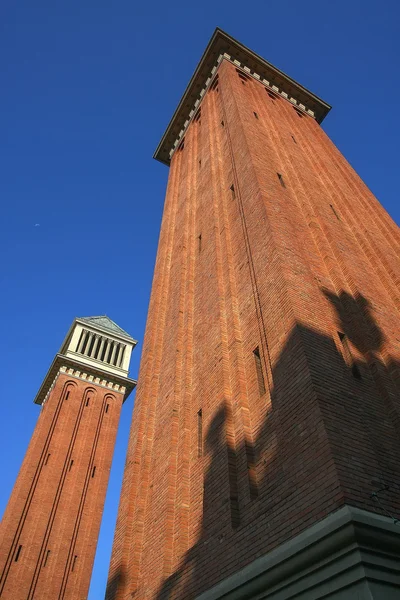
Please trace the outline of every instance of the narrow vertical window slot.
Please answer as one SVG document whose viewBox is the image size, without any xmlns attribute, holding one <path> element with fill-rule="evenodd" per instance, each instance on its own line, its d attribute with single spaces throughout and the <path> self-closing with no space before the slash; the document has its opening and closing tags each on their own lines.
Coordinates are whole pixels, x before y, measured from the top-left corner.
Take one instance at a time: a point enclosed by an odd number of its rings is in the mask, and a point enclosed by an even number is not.
<svg viewBox="0 0 400 600">
<path fill-rule="evenodd" d="M 96 360 L 98 357 L 99 352 L 101 344 L 103 338 L 100 335 L 97 340 L 96 348 L 95 349 L 93 355 L 93 356 Z"/>
<path fill-rule="evenodd" d="M 297 143 L 297 142 L 294 136 L 292 135 L 291 134 L 292 140 L 293 140 L 296 145 Z"/>
<path fill-rule="evenodd" d="M 70 472 L 74 463 L 74 460 L 71 460 L 69 465 L 69 469 L 68 469 Z"/>
<path fill-rule="evenodd" d="M 107 341 L 105 349 L 105 351 L 103 359 L 104 362 L 108 362 L 108 358 L 109 358 L 112 347 L 112 343 L 111 341 Z"/>
<path fill-rule="evenodd" d="M 89 332 L 85 331 L 84 330 L 85 337 L 83 345 L 81 349 L 81 353 L 84 354 L 85 354 L 87 343 L 88 345 L 89 337 Z"/>
<path fill-rule="evenodd" d="M 88 332 L 86 332 L 85 340 L 84 345 L 82 350 L 82 354 L 83 354 L 87 355 L 90 343 L 90 333 Z"/>
<path fill-rule="evenodd" d="M 113 365 L 114 365 L 115 356 L 116 356 L 118 349 L 118 344 L 115 342 L 113 342 L 113 350 L 111 354 L 110 360 L 110 364 Z"/>
<path fill-rule="evenodd" d="M 89 356 L 89 352 L 92 339 L 92 335 L 89 331 L 87 334 L 87 341 L 85 351 L 85 355 Z"/>
<path fill-rule="evenodd" d="M 221 120 L 221 126 L 224 127 L 224 122 L 225 121 Z"/>
<path fill-rule="evenodd" d="M 46 459 L 44 465 L 46 466 L 48 463 L 49 459 L 51 455 L 49 452 L 46 457 Z"/>
<path fill-rule="evenodd" d="M 86 401 L 85 407 L 86 405 L 86 407 L 89 406 L 89 397 Z"/>
<path fill-rule="evenodd" d="M 96 339 L 96 338 L 94 334 L 91 335 L 91 340 L 88 349 L 87 354 L 90 358 L 92 355 L 94 346 Z"/>
<path fill-rule="evenodd" d="M 109 408 L 109 404 L 107 404 L 105 409 L 105 413 L 108 413 Z"/>
<path fill-rule="evenodd" d="M 109 349 L 106 360 L 107 363 L 111 363 L 111 358 L 114 346 L 114 342 L 111 342 L 109 346 Z"/>
<path fill-rule="evenodd" d="M 277 173 L 278 178 L 280 183 L 283 188 L 286 188 L 286 185 L 283 177 L 281 173 Z"/>
<path fill-rule="evenodd" d="M 96 470 L 96 466 L 94 466 L 92 470 L 92 474 L 91 477 L 93 478 L 95 474 Z"/>
<path fill-rule="evenodd" d="M 98 339 L 96 335 L 93 335 L 93 338 L 90 351 L 90 356 L 93 357 L 94 357 L 97 345 L 97 343 Z"/>
<path fill-rule="evenodd" d="M 118 356 L 120 349 L 120 344 L 117 343 L 116 346 L 116 350 L 114 355 L 113 364 L 115 366 L 117 366 L 117 362 Z"/>
<path fill-rule="evenodd" d="M 75 555 L 72 563 L 71 570 L 72 571 L 74 571 L 75 566 L 77 558 L 77 555 Z"/>
<path fill-rule="evenodd" d="M 253 352 L 255 363 L 257 378 L 259 391 L 259 395 L 262 396 L 265 394 L 266 390 L 264 376 L 262 368 L 261 356 L 260 355 L 259 347 L 256 347 L 254 351 Z"/>
<path fill-rule="evenodd" d="M 201 233 L 198 237 L 198 252 L 200 253 L 202 249 L 202 237 Z"/>
<path fill-rule="evenodd" d="M 197 454 L 199 458 L 203 455 L 203 420 L 202 409 L 198 409 L 200 410 L 197 413 Z"/>
<path fill-rule="evenodd" d="M 65 400 L 68 400 L 70 393 L 69 389 L 66 393 L 65 398 Z"/>
<path fill-rule="evenodd" d="M 50 550 L 47 550 L 44 561 L 43 566 L 44 568 L 46 565 L 50 554 Z"/>
<path fill-rule="evenodd" d="M 340 222 L 340 218 L 337 213 L 333 205 L 331 203 L 330 205 L 330 209 L 331 207 L 332 211 L 336 217 L 338 221 L 339 220 Z"/>
<path fill-rule="evenodd" d="M 257 112 L 253 111 L 253 113 L 256 119 L 258 120 L 259 118 Z"/>
<path fill-rule="evenodd" d="M 232 199 L 234 200 L 236 197 L 235 188 L 233 184 L 230 187 Z"/>
<path fill-rule="evenodd" d="M 107 349 L 109 342 L 106 338 L 104 341 L 104 346 L 102 351 L 100 360 L 103 361 L 105 361 L 105 357 Z"/>
<path fill-rule="evenodd" d="M 22 545 L 19 545 L 19 546 L 16 553 L 14 561 L 17 562 L 19 558 L 22 548 Z"/>
<path fill-rule="evenodd" d="M 126 346 L 123 346 L 122 349 L 121 355 L 119 361 L 119 365 L 117 366 L 121 367 L 122 366 L 125 352 Z"/>
<path fill-rule="evenodd" d="M 85 332 L 83 329 L 80 334 L 79 340 L 77 344 L 76 349 L 75 351 L 78 352 L 84 337 L 85 333 Z"/>
<path fill-rule="evenodd" d="M 357 380 L 362 378 L 360 370 L 356 363 L 351 350 L 347 336 L 343 332 L 338 332 L 338 336 L 342 345 L 343 355 L 344 360 L 350 369 L 352 374 Z"/>
</svg>

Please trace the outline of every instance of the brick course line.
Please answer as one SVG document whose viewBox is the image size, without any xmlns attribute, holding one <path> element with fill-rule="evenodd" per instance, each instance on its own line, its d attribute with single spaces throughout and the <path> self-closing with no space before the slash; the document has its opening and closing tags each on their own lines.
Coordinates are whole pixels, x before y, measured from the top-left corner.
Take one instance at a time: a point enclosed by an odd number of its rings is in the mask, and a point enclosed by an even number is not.
<svg viewBox="0 0 400 600">
<path fill-rule="evenodd" d="M 186 352 L 183 352 L 184 372 L 182 379 L 178 450 L 179 467 L 177 477 L 177 507 L 174 525 L 174 543 L 172 561 L 174 569 L 183 553 L 188 550 L 190 541 L 190 488 L 192 439 L 190 426 L 196 412 L 192 393 L 193 371 L 193 336 L 194 302 L 193 284 L 194 276 L 197 239 L 196 232 L 196 214 L 197 168 L 190 168 L 188 175 L 186 189 L 188 217 L 188 228 L 187 245 L 188 245 L 185 287 L 185 320 L 183 328 L 185 339 Z M 190 158 L 189 163 L 197 166 L 198 156 L 198 131 L 201 124 L 197 123 L 191 130 L 191 142 L 189 146 Z"/>
<path fill-rule="evenodd" d="M 49 447 L 63 402 L 68 391 L 77 385 L 71 381 L 67 381 L 64 385 L 63 390 L 58 403 L 47 435 L 43 447 L 28 494 L 27 499 L 22 510 L 21 516 L 7 557 L 1 580 L 0 595 L 2 594 L 15 552 L 15 550 L 19 542 L 22 531 L 31 502 L 34 495 L 38 480 L 40 476 L 44 461 L 47 456 Z"/>
<path fill-rule="evenodd" d="M 209 127 L 209 150 L 211 162 L 211 174 L 210 183 L 212 191 L 212 203 L 213 218 L 215 225 L 215 247 L 217 279 L 219 296 L 218 301 L 218 314 L 220 333 L 223 381 L 222 388 L 223 397 L 220 401 L 224 404 L 225 416 L 225 428 L 227 455 L 227 465 L 230 495 L 229 500 L 232 527 L 237 527 L 240 523 L 239 487 L 238 480 L 238 458 L 237 429 L 235 422 L 235 409 L 232 399 L 232 381 L 233 373 L 230 365 L 228 343 L 227 309 L 226 300 L 228 293 L 223 273 L 223 261 L 221 243 L 221 225 L 218 213 L 218 198 L 224 191 L 220 189 L 220 175 L 218 167 L 220 155 L 217 140 L 216 128 Z M 204 109 L 210 123 L 216 122 L 215 96 L 216 92 L 212 92 Z"/>
<path fill-rule="evenodd" d="M 140 481 L 137 488 L 136 509 L 136 517 L 133 524 L 133 531 L 130 548 L 129 571 L 130 575 L 129 588 L 132 593 L 138 585 L 139 568 L 142 553 L 144 529 L 143 525 L 150 499 L 150 494 L 146 482 L 151 472 L 153 432 L 155 421 L 155 408 L 152 403 L 156 401 L 159 381 L 160 365 L 165 329 L 165 323 L 168 299 L 170 291 L 170 275 L 172 251 L 175 231 L 175 221 L 178 201 L 176 184 L 170 190 L 172 218 L 168 230 L 169 237 L 165 253 L 165 260 L 163 272 L 164 276 L 161 284 L 159 312 L 157 316 L 154 335 L 156 336 L 154 354 L 154 370 L 152 375 L 151 394 L 149 390 L 147 425 L 147 443 L 145 442 L 142 454 L 142 462 L 139 475 Z M 180 169 L 177 168 L 176 182 L 178 182 Z M 179 159 L 179 152 L 174 157 L 176 163 Z"/>
<path fill-rule="evenodd" d="M 231 140 L 229 132 L 229 126 L 227 122 L 226 129 L 231 158 L 235 192 L 238 202 L 239 209 L 248 262 L 253 288 L 253 296 L 259 323 L 260 338 L 263 340 L 262 348 L 262 352 L 269 391 L 271 391 L 273 385 L 272 374 L 272 367 L 264 319 L 258 288 L 257 278 L 252 256 L 251 245 L 247 229 L 245 213 L 241 196 L 241 192 L 240 185 L 236 170 L 234 154 Z"/>
<path fill-rule="evenodd" d="M 74 444 L 76 438 L 78 433 L 85 405 L 89 392 L 95 392 L 94 388 L 87 388 L 83 394 L 70 441 L 65 459 L 64 464 L 49 517 L 39 553 L 38 559 L 36 565 L 28 593 L 27 600 L 31 600 L 34 596 L 35 590 L 47 547 L 47 543 L 49 538 L 56 514 L 58 505 L 65 481 L 66 476 L 68 471 Z"/>
<path fill-rule="evenodd" d="M 115 400 L 114 396 L 106 394 L 103 398 L 100 413 L 92 446 L 86 473 L 84 487 L 83 487 L 74 527 L 73 534 L 69 549 L 60 591 L 59 598 L 61 600 L 65 598 L 66 589 L 68 584 L 68 578 L 72 564 L 75 547 L 79 532 L 79 529 L 85 504 L 95 458 L 102 426 L 105 413 L 105 408 L 107 401 L 112 399 Z"/>
<path fill-rule="evenodd" d="M 216 161 L 216 166 L 218 173 L 217 179 L 219 189 L 216 196 L 219 214 L 218 219 L 221 236 L 221 256 L 226 256 L 226 261 L 221 261 L 225 266 L 225 284 L 226 294 L 224 294 L 227 315 L 229 320 L 227 326 L 231 340 L 230 347 L 231 347 L 229 365 L 233 362 L 236 366 L 233 370 L 230 366 L 230 375 L 231 387 L 239 391 L 238 403 L 239 409 L 236 419 L 240 421 L 239 443 L 243 442 L 246 457 L 245 476 L 248 480 L 248 493 L 251 501 L 258 497 L 258 486 L 252 420 L 249 406 L 247 390 L 245 383 L 245 370 L 243 358 L 243 345 L 238 306 L 236 301 L 237 291 L 234 270 L 234 262 L 228 217 L 227 198 L 229 193 L 227 177 L 223 170 L 222 161 Z M 220 133 L 215 136 L 218 156 L 223 157 L 222 138 L 229 136 L 229 125 L 228 118 L 224 110 L 222 88 L 218 85 L 221 92 L 217 95 L 213 93 L 213 121 L 218 122 L 217 112 L 221 111 L 226 123 L 224 130 L 216 130 Z"/>
<path fill-rule="evenodd" d="M 166 503 L 165 532 L 163 555 L 163 575 L 166 577 L 171 574 L 174 554 L 175 524 L 177 509 L 177 486 L 179 451 L 179 434 L 182 406 L 182 382 L 184 378 L 183 352 L 187 343 L 184 326 L 186 307 L 186 290 L 187 264 L 189 256 L 188 248 L 189 226 L 189 218 L 190 214 L 189 207 L 190 202 L 186 191 L 185 206 L 183 210 L 184 215 L 183 228 L 183 235 L 181 253 L 181 260 L 179 272 L 179 279 L 176 283 L 179 310 L 176 319 L 176 347 L 174 369 L 173 404 L 171 419 L 171 430 L 169 444 L 169 465 L 167 487 L 168 491 Z M 182 158 L 181 176 L 182 182 L 182 189 L 186 185 L 187 191 L 190 184 L 191 172 L 188 167 L 189 161 Z M 190 152 L 189 144 L 185 142 L 185 153 Z"/>
</svg>

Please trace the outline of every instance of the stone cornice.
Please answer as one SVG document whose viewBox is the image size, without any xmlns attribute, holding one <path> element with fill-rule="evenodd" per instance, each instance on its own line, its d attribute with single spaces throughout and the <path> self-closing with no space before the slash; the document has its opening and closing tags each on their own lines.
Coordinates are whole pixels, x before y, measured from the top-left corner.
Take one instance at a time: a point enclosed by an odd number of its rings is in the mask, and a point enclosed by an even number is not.
<svg viewBox="0 0 400 600">
<path fill-rule="evenodd" d="M 351 586 L 357 586 L 359 582 L 365 580 L 373 573 L 374 582 L 389 586 L 400 584 L 400 526 L 394 524 L 393 520 L 383 516 L 348 506 L 344 506 L 292 539 L 251 563 L 233 575 L 222 581 L 196 598 L 196 600 L 244 600 L 251 598 L 274 600 L 285 600 L 297 598 L 306 598 L 312 600 L 329 596 Z M 339 595 L 343 598 L 362 597 L 356 595 Z M 387 595 L 378 597 L 398 598 L 397 596 Z"/>
<path fill-rule="evenodd" d="M 210 84 L 213 76 L 224 59 L 229 61 L 241 68 L 248 74 L 284 97 L 293 104 L 316 119 L 320 124 L 332 107 L 291 78 L 258 55 L 221 30 L 217 27 L 190 81 L 172 118 L 154 154 L 154 158 L 168 165 L 174 151 L 185 131 Z"/>
<path fill-rule="evenodd" d="M 124 395 L 124 402 L 138 382 L 125 376 L 118 376 L 117 374 L 108 372 L 104 370 L 72 359 L 61 354 L 57 354 L 52 363 L 34 400 L 34 403 L 42 405 L 46 400 L 49 394 L 53 388 L 57 379 L 60 374 L 68 374 L 72 377 L 77 378 L 108 389 Z"/>
</svg>

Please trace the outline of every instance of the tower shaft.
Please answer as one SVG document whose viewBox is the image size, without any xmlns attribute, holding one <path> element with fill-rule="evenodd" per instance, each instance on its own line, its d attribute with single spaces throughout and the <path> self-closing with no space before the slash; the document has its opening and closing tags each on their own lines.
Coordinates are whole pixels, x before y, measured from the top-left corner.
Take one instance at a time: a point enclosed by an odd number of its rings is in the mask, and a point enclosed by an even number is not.
<svg viewBox="0 0 400 600">
<path fill-rule="evenodd" d="M 0 597 L 5 600 L 84 600 L 87 596 L 121 409 L 127 390 L 132 388 L 133 382 L 123 378 L 124 371 L 108 364 L 101 365 L 104 370 L 100 371 L 100 355 L 95 360 L 96 346 L 105 337 L 96 332 L 74 327 L 63 354 L 57 356 L 35 401 L 42 404 L 42 410 L 1 524 L 0 533 Z M 119 347 L 114 343 L 113 350 Z"/>
<path fill-rule="evenodd" d="M 263 81 L 255 67 L 246 70 L 233 49 L 221 56 L 175 147 L 165 150 L 171 131 L 178 135 L 181 103 L 156 155 L 171 164 L 129 446 L 108 585 L 107 600 L 152 599 L 323 598 L 322 583 L 333 577 L 329 593 L 337 589 L 337 598 L 352 598 L 345 589 L 361 598 L 396 598 L 399 572 L 394 565 L 394 547 L 400 552 L 399 534 L 388 515 L 399 515 L 400 450 L 399 353 L 400 309 L 399 231 L 395 224 L 320 127 L 316 112 L 297 102 L 292 80 L 284 80 L 285 86 Z M 288 560 L 289 552 L 305 550 L 304 563 L 256 585 L 251 578 L 260 577 L 261 556 L 270 570 L 281 560 Z M 373 540 L 386 557 L 385 567 L 371 554 L 376 586 L 370 589 L 361 553 Z M 298 589 L 263 596 L 260 592 L 289 584 L 289 576 L 303 577 Z M 330 542 L 314 554 L 305 548 L 323 537 Z M 211 43 L 194 77 L 199 77 L 208 56 L 217 60 Z M 339 548 L 347 558 L 354 551 L 354 563 L 339 563 Z M 323 571 L 322 559 L 335 567 L 335 577 Z M 321 580 L 309 578 L 311 569 L 325 573 Z M 339 530 L 350 532 L 344 541 L 335 537 Z"/>
</svg>

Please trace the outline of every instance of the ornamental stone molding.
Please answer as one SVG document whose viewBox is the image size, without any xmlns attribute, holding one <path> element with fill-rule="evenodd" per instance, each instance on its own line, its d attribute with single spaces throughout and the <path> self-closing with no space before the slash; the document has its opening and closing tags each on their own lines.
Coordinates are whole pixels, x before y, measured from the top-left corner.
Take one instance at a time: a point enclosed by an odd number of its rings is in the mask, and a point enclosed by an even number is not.
<svg viewBox="0 0 400 600">
<path fill-rule="evenodd" d="M 137 342 L 109 318 L 103 315 L 98 317 L 90 317 L 76 318 L 73 323 L 64 340 L 59 352 L 55 357 L 34 400 L 38 404 L 43 404 L 47 399 L 59 375 L 64 374 L 123 394 L 125 400 L 136 385 L 136 381 L 128 377 L 131 353 Z"/>
<path fill-rule="evenodd" d="M 217 27 L 199 63 L 166 130 L 154 154 L 154 158 L 168 165 L 179 143 L 196 113 L 220 66 L 224 60 L 228 61 L 248 76 L 259 82 L 272 92 L 280 96 L 289 102 L 299 110 L 321 123 L 330 110 L 331 106 L 261 57 Z"/>
</svg>

